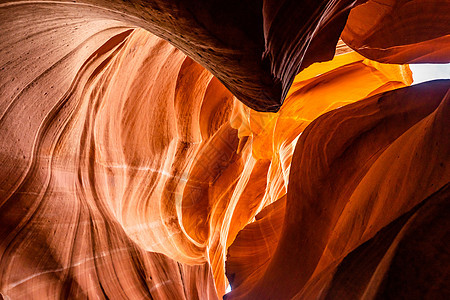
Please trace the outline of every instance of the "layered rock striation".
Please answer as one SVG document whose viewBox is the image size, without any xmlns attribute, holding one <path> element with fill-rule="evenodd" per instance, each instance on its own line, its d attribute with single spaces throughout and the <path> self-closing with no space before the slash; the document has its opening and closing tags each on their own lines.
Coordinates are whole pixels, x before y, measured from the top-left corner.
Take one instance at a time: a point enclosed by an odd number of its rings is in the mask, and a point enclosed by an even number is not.
<svg viewBox="0 0 450 300">
<path fill-rule="evenodd" d="M 440 80 L 412 86 L 412 75 L 407 63 L 449 62 L 449 5 L 444 1 L 145 1 L 4 1 L 0 3 L 0 224 L 0 294 L 7 299 L 143 299 L 221 299 L 229 283 L 233 289 L 225 299 L 317 299 L 444 298 L 450 293 L 446 284 L 449 274 L 446 241 L 448 235 L 450 80 Z"/>
</svg>

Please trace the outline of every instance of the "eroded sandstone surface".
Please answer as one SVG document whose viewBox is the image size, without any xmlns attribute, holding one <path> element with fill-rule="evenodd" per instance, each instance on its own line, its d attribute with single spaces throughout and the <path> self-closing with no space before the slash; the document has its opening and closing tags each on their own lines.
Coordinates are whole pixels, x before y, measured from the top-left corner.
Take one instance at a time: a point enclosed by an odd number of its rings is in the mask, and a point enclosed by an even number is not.
<svg viewBox="0 0 450 300">
<path fill-rule="evenodd" d="M 412 86 L 412 75 L 407 63 L 450 63 L 450 4 L 446 1 L 293 1 L 174 1 L 119 1 L 113 0 L 39 1 L 1 1 L 0 15 L 0 294 L 6 299 L 221 299 L 230 283 L 233 289 L 225 299 L 404 299 L 445 298 L 450 295 L 448 241 L 449 230 L 450 80 L 439 80 Z"/>
</svg>

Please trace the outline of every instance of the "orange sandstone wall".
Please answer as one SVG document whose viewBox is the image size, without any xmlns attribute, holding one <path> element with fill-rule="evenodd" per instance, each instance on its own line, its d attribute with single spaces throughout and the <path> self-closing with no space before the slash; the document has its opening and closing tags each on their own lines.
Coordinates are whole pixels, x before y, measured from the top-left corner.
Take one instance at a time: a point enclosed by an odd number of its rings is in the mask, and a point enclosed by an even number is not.
<svg viewBox="0 0 450 300">
<path fill-rule="evenodd" d="M 375 2 L 335 1 L 85 1 L 2 1 L 0 9 L 0 294 L 7 299 L 105 298 L 116 299 L 219 299 L 230 282 L 233 290 L 225 299 L 352 299 L 441 297 L 450 294 L 446 283 L 449 261 L 445 241 L 448 234 L 449 164 L 449 80 L 434 81 L 411 87 L 412 75 L 406 62 L 449 62 L 449 5 L 444 1 Z"/>
</svg>

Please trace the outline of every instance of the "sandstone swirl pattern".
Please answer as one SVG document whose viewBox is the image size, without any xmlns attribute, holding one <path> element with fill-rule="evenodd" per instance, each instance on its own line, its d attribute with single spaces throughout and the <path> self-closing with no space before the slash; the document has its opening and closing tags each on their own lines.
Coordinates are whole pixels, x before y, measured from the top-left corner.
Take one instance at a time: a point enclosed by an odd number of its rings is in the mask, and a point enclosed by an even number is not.
<svg viewBox="0 0 450 300">
<path fill-rule="evenodd" d="M 448 294 L 448 238 L 450 83 L 447 79 L 413 86 L 409 66 L 385 63 L 449 62 L 449 4 L 444 1 L 289 1 L 123 1 L 87 0 L 79 1 L 0 1 L 0 294 L 7 299 L 221 299 L 229 282 L 234 290 L 225 299 L 364 299 L 444 297 Z"/>
</svg>

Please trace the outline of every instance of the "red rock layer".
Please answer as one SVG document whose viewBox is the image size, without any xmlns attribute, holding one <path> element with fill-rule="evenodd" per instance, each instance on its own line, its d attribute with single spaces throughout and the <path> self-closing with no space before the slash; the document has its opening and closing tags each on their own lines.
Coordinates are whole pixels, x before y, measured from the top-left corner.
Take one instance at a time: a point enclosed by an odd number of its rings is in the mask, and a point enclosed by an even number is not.
<svg viewBox="0 0 450 300">
<path fill-rule="evenodd" d="M 230 298 L 263 299 L 377 297 L 446 294 L 441 279 L 446 276 L 444 247 L 448 190 L 448 80 L 401 89 L 411 84 L 411 73 L 407 66 L 381 64 L 349 50 L 338 38 L 355 1 L 191 1 L 124 1 L 83 0 L 79 2 L 3 1 L 0 8 L 0 293 L 10 299 L 96 298 L 215 299 L 223 295 L 229 280 L 233 285 Z M 388 34 L 384 21 L 372 18 L 379 4 L 368 2 L 352 11 L 342 37 L 352 48 L 379 61 L 446 61 L 446 15 L 438 12 L 441 29 L 417 31 L 417 37 L 391 42 L 412 28 L 409 20 Z M 407 3 L 397 3 L 383 15 L 411 16 Z M 365 53 L 365 43 L 395 50 Z M 406 281 L 414 283 L 414 288 L 398 285 Z M 375 22 L 369 29 L 361 19 Z M 415 12 L 424 6 L 413 1 Z M 400 271 L 408 267 L 412 277 Z M 375 27 L 373 39 L 366 36 Z"/>
<path fill-rule="evenodd" d="M 350 14 L 345 28 L 342 34 L 342 39 L 353 49 L 366 57 L 380 62 L 401 64 L 408 63 L 449 63 L 450 41 L 450 28 L 449 24 L 450 2 L 445 0 L 422 1 L 418 0 L 409 1 L 399 0 L 388 0 L 376 1 L 370 0 L 365 3 L 353 9 Z"/>
<path fill-rule="evenodd" d="M 167 40 L 202 65 L 214 75 L 240 100 L 253 109 L 261 111 L 277 111 L 282 103 L 296 74 L 302 69 L 317 61 L 330 60 L 333 56 L 338 39 L 354 1 L 348 0 L 333 1 L 329 0 L 313 1 L 309 0 L 259 1 L 243 1 L 197 0 L 188 2 L 175 0 L 167 1 L 144 1 L 140 0 L 126 1 L 89 0 L 73 1 L 64 0 L 59 2 L 37 1 L 7 1 L 0 5 L 0 13 L 2 17 L 3 37 L 8 40 L 13 30 L 16 37 L 32 38 L 33 34 L 19 31 L 31 29 L 39 34 L 34 37 L 37 48 L 45 45 L 50 49 L 59 49 L 58 42 L 64 47 L 74 45 L 70 40 L 74 38 L 83 39 L 107 28 L 120 26 L 141 27 Z M 45 44 L 48 39 L 57 44 Z"/>
<path fill-rule="evenodd" d="M 211 75 L 190 60 L 183 54 L 165 42 L 145 32 L 122 29 L 92 53 L 82 65 L 69 88 L 58 99 L 57 92 L 65 86 L 43 77 L 33 78 L 43 92 L 41 100 L 26 95 L 26 90 L 35 85 L 25 86 L 9 105 L 2 118 L 2 199 L 0 212 L 2 244 L 1 249 L 1 292 L 11 298 L 148 298 L 173 299 L 217 297 L 210 265 L 205 260 L 189 265 L 166 256 L 178 257 L 178 250 L 164 251 L 167 245 L 185 242 L 167 228 L 165 221 L 171 220 L 161 203 L 151 196 L 160 197 L 164 185 L 178 176 L 176 172 L 166 173 L 162 161 L 169 165 L 177 153 L 175 148 L 184 148 L 183 141 L 192 137 L 183 132 L 183 128 L 176 129 L 176 86 L 183 84 L 182 76 L 186 70 L 200 69 L 198 88 L 205 90 Z M 199 259 L 194 253 L 183 261 Z M 167 255 L 150 252 L 147 250 L 159 250 Z M 168 230 L 176 236 L 171 240 Z M 173 140 L 180 134 L 180 140 Z"/>
<path fill-rule="evenodd" d="M 243 282 L 238 282 L 226 299 L 250 298 L 315 299 L 340 294 L 345 298 L 354 295 L 367 298 L 394 293 L 405 296 L 426 297 L 446 290 L 440 283 L 440 275 L 447 272 L 447 266 L 439 265 L 439 257 L 445 258 L 445 248 L 440 239 L 427 238 L 423 248 L 417 244 L 419 239 L 411 232 L 432 229 L 415 220 L 423 219 L 424 224 L 435 218 L 440 225 L 435 225 L 432 235 L 443 236 L 447 228 L 442 214 L 433 215 L 428 210 L 439 210 L 439 206 L 447 212 L 448 189 L 438 192 L 450 180 L 449 163 L 449 104 L 450 98 L 449 81 L 438 81 L 379 94 L 323 115 L 307 127 L 299 139 L 292 160 L 283 229 L 279 237 L 273 236 L 271 243 L 278 243 L 273 255 L 266 258 L 263 272 L 257 269 Z M 249 224 L 229 249 L 230 278 L 249 273 L 247 265 L 257 265 L 260 259 L 244 259 L 247 248 L 256 245 L 268 251 L 273 248 L 246 239 L 246 233 L 252 231 L 254 224 Z M 415 250 L 414 254 L 421 258 L 431 247 L 434 258 L 429 260 L 436 272 L 432 275 L 425 260 L 414 264 L 415 268 L 409 275 L 402 271 L 409 267 L 413 253 L 406 253 L 407 259 L 395 251 L 409 251 L 397 246 L 397 242 Z M 392 244 L 385 244 L 385 250 L 377 249 L 377 239 L 384 239 L 382 229 L 386 226 L 397 227 L 396 231 L 390 233 Z M 414 281 L 416 276 L 422 278 L 428 273 L 437 285 L 427 284 L 415 287 L 405 283 Z M 357 290 L 348 290 L 347 286 L 333 283 L 339 280 L 354 280 L 360 280 Z M 378 255 L 380 261 L 372 260 L 362 263 L 363 257 L 356 253 L 368 248 L 371 255 Z M 355 273 L 347 270 L 344 276 L 342 268 L 356 268 Z M 263 235 L 255 235 L 256 240 L 269 238 Z M 409 214 L 411 220 L 406 223 L 404 214 Z M 414 206 L 428 203 L 420 210 Z M 425 200 L 429 197 L 442 200 Z M 436 201 L 440 204 L 427 204 Z M 394 285 L 400 289 L 394 291 Z"/>
<path fill-rule="evenodd" d="M 46 112 L 41 101 L 31 102 L 32 97 L 22 93 L 13 98 L 2 120 L 3 151 L 1 220 L 3 230 L 2 293 L 11 297 L 56 297 L 67 295 L 74 297 L 140 297 L 144 295 L 165 299 L 180 298 L 213 298 L 224 293 L 227 282 L 224 273 L 226 250 L 240 230 L 264 207 L 285 195 L 290 163 L 296 139 L 310 121 L 325 111 L 365 97 L 373 91 L 409 84 L 411 75 L 406 67 L 386 66 L 368 61 L 353 53 L 338 57 L 330 63 L 311 67 L 297 79 L 284 109 L 278 114 L 261 114 L 244 107 L 207 71 L 167 43 L 142 30 L 119 29 L 118 33 L 94 51 L 81 66 L 75 78 L 64 94 L 44 94 L 48 107 Z M 350 78 L 370 83 L 348 89 L 345 99 L 323 97 Z M 37 77 L 35 86 L 43 91 L 52 91 L 54 82 Z M 312 106 L 307 105 L 309 97 L 321 99 Z M 18 137 L 15 132 L 26 132 L 29 136 Z M 25 114 L 23 102 L 29 105 Z M 23 88 L 20 81 L 16 81 L 16 86 Z"/>
</svg>

